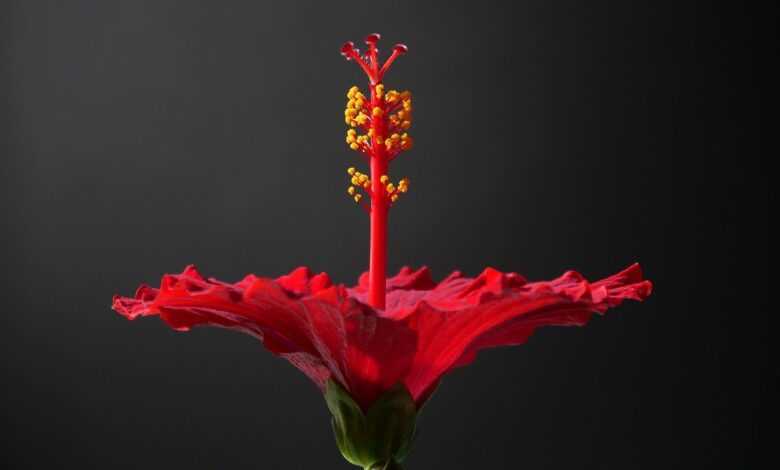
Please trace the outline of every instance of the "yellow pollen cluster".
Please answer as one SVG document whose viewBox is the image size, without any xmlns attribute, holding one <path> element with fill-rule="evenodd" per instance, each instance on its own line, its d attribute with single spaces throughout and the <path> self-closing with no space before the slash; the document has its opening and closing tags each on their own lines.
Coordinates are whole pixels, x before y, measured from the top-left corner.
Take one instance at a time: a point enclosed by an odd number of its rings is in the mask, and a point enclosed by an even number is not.
<svg viewBox="0 0 780 470">
<path fill-rule="evenodd" d="M 399 181 L 397 185 L 393 184 L 390 179 L 388 175 L 383 175 L 380 177 L 380 181 L 385 188 L 388 196 L 392 202 L 396 202 L 398 199 L 401 193 L 406 193 L 409 188 L 409 178 L 404 178 Z"/>
<path fill-rule="evenodd" d="M 359 89 L 357 86 L 352 86 L 347 93 L 348 102 L 344 112 L 345 119 L 345 123 L 351 127 L 362 126 L 366 124 L 369 118 L 367 114 L 363 112 L 368 110 L 366 107 L 368 100 Z"/>
<path fill-rule="evenodd" d="M 346 142 L 349 147 L 353 150 L 359 151 L 361 148 L 370 144 L 370 137 L 372 133 L 371 131 L 366 135 L 358 135 L 356 129 L 348 129 L 346 136 Z"/>
<path fill-rule="evenodd" d="M 388 152 L 396 150 L 407 150 L 411 148 L 413 144 L 413 138 L 406 133 L 401 134 L 395 133 L 383 141 Z"/>
<path fill-rule="evenodd" d="M 361 188 L 365 191 L 369 191 L 371 186 L 371 181 L 367 175 L 357 171 L 354 167 L 347 168 L 347 171 L 351 178 L 350 181 L 351 185 L 347 189 L 347 194 L 358 204 L 364 195 L 358 193 L 358 189 Z"/>
<path fill-rule="evenodd" d="M 347 104 L 344 113 L 346 122 L 350 127 L 346 132 L 345 142 L 353 150 L 365 153 L 371 158 L 386 158 L 391 160 L 401 151 L 410 149 L 413 145 L 413 138 L 406 132 L 412 125 L 412 95 L 409 91 L 385 90 L 384 84 L 378 83 L 371 88 L 371 99 L 366 98 L 357 86 L 352 86 L 347 93 Z M 393 184 L 388 175 L 381 175 L 379 188 L 385 188 L 377 193 L 372 189 L 372 182 L 368 175 L 357 171 L 353 166 L 347 169 L 350 179 L 350 184 L 347 188 L 347 195 L 359 204 L 364 197 L 381 197 L 394 203 L 400 196 L 409 190 L 409 178 L 404 178 Z M 387 156 L 381 153 L 387 150 Z M 358 133 L 365 131 L 363 135 Z"/>
<path fill-rule="evenodd" d="M 400 92 L 400 93 L 395 90 L 390 90 L 385 95 L 385 100 L 391 107 L 393 109 L 400 107 L 401 109 L 394 113 L 389 115 L 389 123 L 395 128 L 399 130 L 406 130 L 410 128 L 412 123 L 412 94 L 408 91 Z"/>
</svg>

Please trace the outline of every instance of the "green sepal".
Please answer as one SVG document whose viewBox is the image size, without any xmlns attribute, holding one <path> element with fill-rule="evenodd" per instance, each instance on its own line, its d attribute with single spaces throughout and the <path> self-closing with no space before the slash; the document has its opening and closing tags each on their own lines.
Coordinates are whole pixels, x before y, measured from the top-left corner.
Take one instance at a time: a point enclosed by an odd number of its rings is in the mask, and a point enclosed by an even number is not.
<svg viewBox="0 0 780 470">
<path fill-rule="evenodd" d="M 329 380 L 326 385 L 325 397 L 328 408 L 332 415 L 332 425 L 337 445 L 344 458 L 354 465 L 365 466 L 361 463 L 366 460 L 367 445 L 366 441 L 367 433 L 367 428 L 365 416 L 359 406 L 341 386 L 333 380 Z"/>
<path fill-rule="evenodd" d="M 400 464 L 409 452 L 414 435 L 417 410 L 412 396 L 403 384 L 397 384 L 378 398 L 365 413 L 346 391 L 336 381 L 330 380 L 326 383 L 325 396 L 328 408 L 333 416 L 332 423 L 337 444 L 344 458 L 352 464 L 368 469 L 401 469 Z"/>
</svg>

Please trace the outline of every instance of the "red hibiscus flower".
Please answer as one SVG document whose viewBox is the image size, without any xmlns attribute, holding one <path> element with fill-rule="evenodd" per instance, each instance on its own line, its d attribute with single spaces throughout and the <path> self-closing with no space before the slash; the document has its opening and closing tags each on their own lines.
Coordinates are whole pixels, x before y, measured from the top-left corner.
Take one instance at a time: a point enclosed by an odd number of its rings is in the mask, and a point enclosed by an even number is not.
<svg viewBox="0 0 780 470">
<path fill-rule="evenodd" d="M 592 284 L 572 270 L 549 282 L 528 282 L 520 275 L 488 268 L 473 279 L 455 271 L 437 284 L 426 267 L 415 270 L 404 268 L 387 280 L 387 309 L 377 310 L 367 304 L 368 273 L 364 273 L 355 287 L 335 286 L 325 272 L 314 275 L 304 266 L 275 279 L 250 275 L 233 284 L 202 277 L 192 265 L 179 274 L 164 276 L 159 289 L 142 285 L 133 298 L 115 296 L 112 308 L 129 319 L 158 314 L 173 329 L 185 331 L 196 325 L 220 326 L 248 333 L 260 339 L 268 350 L 286 359 L 310 378 L 325 392 L 330 381 L 347 393 L 365 415 L 380 397 L 399 383 L 406 388 L 417 411 L 433 392 L 443 375 L 457 367 L 471 363 L 479 351 L 486 348 L 522 344 L 539 326 L 582 326 L 596 313 L 602 314 L 625 299 L 642 300 L 651 293 L 651 282 L 643 280 L 639 265 L 635 264 L 621 272 Z"/>
<path fill-rule="evenodd" d="M 438 283 L 433 281 L 427 268 L 403 268 L 396 276 L 386 279 L 387 225 L 389 210 L 409 188 L 406 177 L 394 184 L 387 174 L 390 161 L 411 148 L 412 97 L 409 91 L 384 90 L 383 77 L 397 57 L 407 52 L 406 46 L 398 44 L 382 66 L 377 58 L 378 33 L 367 36 L 368 51 L 364 56 L 349 42 L 340 51 L 349 60 L 355 61 L 369 78 L 370 96 L 364 95 L 355 85 L 348 90 L 345 115 L 347 145 L 370 162 L 370 176 L 350 167 L 347 194 L 370 214 L 370 268 L 353 288 L 333 284 L 326 273 L 314 275 L 305 266 L 277 279 L 249 276 L 234 284 L 203 278 L 192 265 L 178 275 L 164 275 L 159 289 L 142 285 L 133 298 L 114 296 L 113 309 L 129 319 L 157 314 L 174 329 L 185 331 L 196 325 L 218 326 L 242 331 L 259 338 L 268 350 L 288 360 L 316 383 L 324 393 L 330 411 L 338 447 L 348 461 L 365 469 L 398 469 L 409 450 L 418 412 L 447 372 L 472 362 L 482 348 L 523 344 L 538 326 L 583 326 L 595 312 L 601 314 L 627 299 L 642 300 L 651 293 L 651 282 L 643 280 L 640 268 L 636 264 L 617 274 L 591 284 L 573 270 L 550 282 L 527 282 L 522 276 L 489 268 L 473 279 L 454 272 Z"/>
<path fill-rule="evenodd" d="M 592 284 L 572 270 L 549 282 L 528 282 L 520 275 L 488 268 L 475 278 L 465 277 L 457 270 L 438 283 L 432 280 L 427 267 L 414 270 L 405 267 L 387 281 L 387 309 L 378 311 L 367 305 L 367 272 L 362 275 L 358 284 L 352 288 L 332 284 L 327 273 L 313 275 L 308 268 L 302 267 L 275 279 L 249 275 L 235 284 L 202 277 L 193 265 L 188 267 L 180 274 L 164 276 L 159 289 L 141 285 L 133 298 L 114 296 L 113 309 L 131 320 L 141 316 L 158 315 L 172 328 L 184 332 L 197 325 L 220 326 L 248 333 L 260 339 L 268 350 L 288 360 L 323 389 L 328 379 L 336 380 L 365 411 L 378 397 L 398 382 L 406 386 L 418 407 L 422 405 L 445 374 L 454 368 L 471 363 L 482 348 L 523 344 L 538 326 L 583 326 L 595 312 L 601 314 L 626 299 L 643 300 L 651 291 L 651 282 L 643 279 L 639 265 L 635 264 L 621 272 Z"/>
</svg>

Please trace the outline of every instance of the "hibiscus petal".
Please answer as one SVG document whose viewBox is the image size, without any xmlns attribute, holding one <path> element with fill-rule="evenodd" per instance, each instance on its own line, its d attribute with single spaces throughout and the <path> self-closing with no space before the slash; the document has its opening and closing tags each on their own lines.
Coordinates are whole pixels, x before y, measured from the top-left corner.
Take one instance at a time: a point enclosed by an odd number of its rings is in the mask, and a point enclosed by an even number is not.
<svg viewBox="0 0 780 470">
<path fill-rule="evenodd" d="M 300 268 L 276 280 L 249 276 L 234 285 L 202 277 L 193 266 L 188 266 L 180 275 L 165 275 L 158 290 L 143 285 L 132 299 L 115 295 L 113 302 L 114 310 L 131 320 L 141 316 L 157 315 L 175 330 L 184 331 L 199 325 L 224 327 L 250 334 L 261 340 L 268 350 L 285 358 L 302 371 L 322 388 L 330 377 L 343 382 L 346 352 L 344 321 L 345 313 L 339 309 L 354 307 L 354 302 L 327 303 L 324 299 L 346 298 L 344 291 L 331 287 L 327 275 L 312 276 L 308 269 Z M 323 292 L 331 288 L 335 292 L 329 296 Z"/>
<path fill-rule="evenodd" d="M 420 406 L 432 392 L 442 376 L 454 368 L 471 363 L 480 349 L 521 344 L 540 326 L 582 326 L 596 313 L 603 314 L 607 308 L 616 306 L 625 299 L 642 300 L 651 293 L 652 283 L 642 280 L 641 269 L 635 264 L 622 272 L 591 284 L 576 272 L 571 271 L 552 281 L 527 283 L 520 276 L 487 270 L 475 280 L 464 280 L 458 276 L 449 278 L 450 287 L 444 281 L 431 292 L 429 298 L 423 298 L 403 320 L 418 336 L 418 349 L 404 382 Z"/>
<path fill-rule="evenodd" d="M 418 336 L 404 324 L 371 313 L 351 315 L 347 320 L 347 385 L 350 392 L 363 409 L 367 410 L 374 400 L 402 379 L 407 373 L 418 348 Z"/>
<path fill-rule="evenodd" d="M 429 268 L 424 266 L 415 270 L 407 266 L 403 266 L 396 275 L 386 279 L 386 289 L 388 293 L 394 290 L 426 290 L 435 288 L 436 284 L 432 279 Z M 369 272 L 363 272 L 359 277 L 357 286 L 352 289 L 355 293 L 367 293 L 369 285 Z"/>
</svg>

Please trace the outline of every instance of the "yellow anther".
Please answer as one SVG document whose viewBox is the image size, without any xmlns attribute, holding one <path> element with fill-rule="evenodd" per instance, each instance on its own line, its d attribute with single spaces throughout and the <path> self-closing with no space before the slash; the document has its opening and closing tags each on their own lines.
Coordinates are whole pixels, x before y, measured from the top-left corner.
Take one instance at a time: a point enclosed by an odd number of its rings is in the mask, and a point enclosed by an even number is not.
<svg viewBox="0 0 780 470">
<path fill-rule="evenodd" d="M 401 143 L 401 148 L 405 150 L 406 150 L 410 149 L 413 145 L 413 139 L 410 137 L 407 138 L 402 140 Z"/>
<path fill-rule="evenodd" d="M 353 142 L 349 145 L 351 149 L 356 151 L 357 150 L 359 149 L 359 144 L 355 142 Z"/>
<path fill-rule="evenodd" d="M 385 185 L 388 183 L 389 179 L 388 175 L 382 175 L 380 178 L 380 182 L 384 185 Z"/>
<path fill-rule="evenodd" d="M 353 197 L 354 201 L 357 203 L 359 203 L 362 198 L 362 195 L 360 194 L 355 194 Z"/>
<path fill-rule="evenodd" d="M 358 109 L 362 108 L 364 104 L 364 100 L 359 98 L 355 100 L 354 101 L 354 108 Z"/>
<path fill-rule="evenodd" d="M 367 181 L 368 179 L 367 175 L 363 174 L 360 174 L 358 177 L 359 181 L 361 184 Z"/>
<path fill-rule="evenodd" d="M 376 95 L 378 98 L 382 98 L 384 94 L 384 85 L 382 84 L 377 84 L 375 87 L 375 91 Z"/>
<path fill-rule="evenodd" d="M 356 191 L 356 188 L 353 186 L 349 186 L 347 190 L 347 193 L 351 196 L 355 195 Z"/>
<path fill-rule="evenodd" d="M 363 183 L 363 188 L 369 190 L 371 185 L 370 180 L 368 180 Z"/>
<path fill-rule="evenodd" d="M 395 133 L 390 136 L 390 137 L 393 141 L 397 141 L 401 138 L 399 134 Z"/>
<path fill-rule="evenodd" d="M 390 197 L 390 198 L 392 202 L 396 202 L 397 201 L 399 196 L 396 194 L 395 194 Z"/>
<path fill-rule="evenodd" d="M 391 183 L 390 183 L 386 185 L 386 189 L 388 193 L 393 193 L 395 190 L 395 186 Z"/>
<path fill-rule="evenodd" d="M 374 107 L 372 111 L 372 116 L 376 117 L 380 117 L 383 115 L 383 111 L 380 107 L 376 106 L 378 107 Z"/>
<path fill-rule="evenodd" d="M 367 133 L 367 135 L 373 137 L 374 133 L 374 129 L 372 128 L 370 128 Z"/>
<path fill-rule="evenodd" d="M 407 178 L 403 178 L 399 181 L 399 185 L 406 186 L 408 186 L 409 182 L 409 179 Z"/>
<path fill-rule="evenodd" d="M 397 118 L 400 119 L 404 119 L 405 115 L 406 115 L 405 111 L 401 110 L 399 110 L 396 114 Z"/>
<path fill-rule="evenodd" d="M 403 107 L 405 111 L 410 112 L 413 110 L 411 103 L 411 101 L 404 101 L 403 103 Z"/>
<path fill-rule="evenodd" d="M 412 95 L 410 91 L 406 90 L 401 93 L 400 96 L 402 100 L 407 100 L 411 99 Z"/>
<path fill-rule="evenodd" d="M 360 183 L 357 177 L 358 176 L 353 176 L 350 181 L 352 185 L 360 185 Z"/>
<path fill-rule="evenodd" d="M 350 175 L 354 175 L 356 171 L 356 168 L 354 167 L 350 167 L 347 169 L 347 173 Z"/>
<path fill-rule="evenodd" d="M 410 128 L 411 126 L 411 121 L 407 120 L 406 120 L 401 123 L 401 128 L 405 130 Z"/>
<path fill-rule="evenodd" d="M 346 138 L 346 143 L 349 144 L 355 143 L 356 139 L 354 135 L 347 135 Z"/>
<path fill-rule="evenodd" d="M 357 86 L 353 86 L 348 90 L 347 95 L 347 97 L 351 99 L 355 96 L 355 94 L 359 92 L 359 88 Z"/>
<path fill-rule="evenodd" d="M 364 125 L 367 121 L 368 120 L 368 116 L 361 112 L 360 115 L 359 113 L 355 119 L 355 122 L 360 125 Z"/>
</svg>

